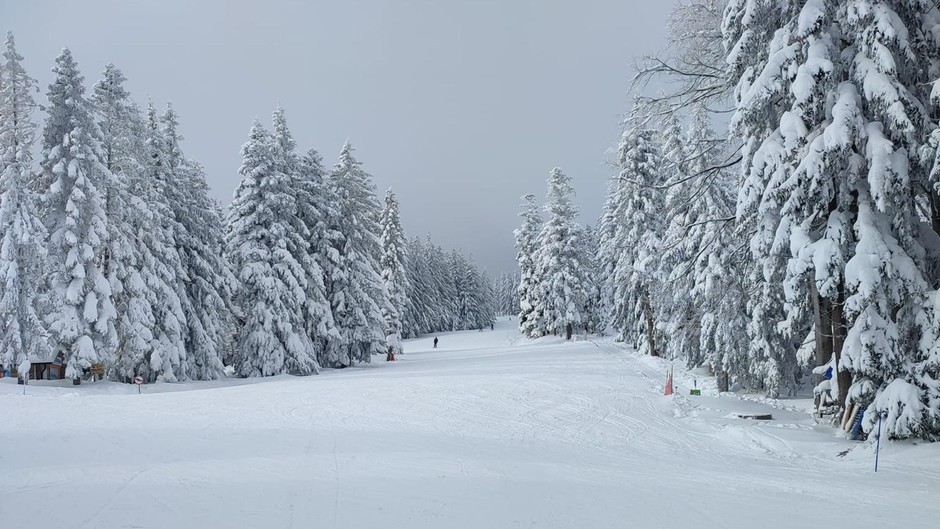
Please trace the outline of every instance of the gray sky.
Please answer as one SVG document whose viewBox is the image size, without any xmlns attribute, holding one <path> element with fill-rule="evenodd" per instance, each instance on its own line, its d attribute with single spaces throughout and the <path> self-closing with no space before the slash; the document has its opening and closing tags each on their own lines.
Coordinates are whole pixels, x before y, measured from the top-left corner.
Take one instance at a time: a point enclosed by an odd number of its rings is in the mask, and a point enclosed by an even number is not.
<svg viewBox="0 0 940 529">
<path fill-rule="evenodd" d="M 239 150 L 255 117 L 268 122 L 276 104 L 282 104 L 300 148 L 316 147 L 331 167 L 345 138 L 350 138 L 367 170 L 374 175 L 380 195 L 390 186 L 399 194 L 403 224 L 409 236 L 431 233 L 438 245 L 462 247 L 493 274 L 515 268 L 512 231 L 517 226 L 519 197 L 528 192 L 543 198 L 548 171 L 559 165 L 571 176 L 585 220 L 593 221 L 599 214 L 610 169 L 603 164 L 619 135 L 619 116 L 628 110 L 633 58 L 662 48 L 665 18 L 676 0 L 466 1 L 462 0 L 358 1 L 95 0 L 0 0 L 0 29 L 14 31 L 27 68 L 46 92 L 53 61 L 63 46 L 70 46 L 90 88 L 107 62 L 114 62 L 129 79 L 127 86 L 138 101 L 172 102 L 179 112 L 186 154 L 204 163 L 214 196 L 227 206 L 238 181 Z"/>
</svg>

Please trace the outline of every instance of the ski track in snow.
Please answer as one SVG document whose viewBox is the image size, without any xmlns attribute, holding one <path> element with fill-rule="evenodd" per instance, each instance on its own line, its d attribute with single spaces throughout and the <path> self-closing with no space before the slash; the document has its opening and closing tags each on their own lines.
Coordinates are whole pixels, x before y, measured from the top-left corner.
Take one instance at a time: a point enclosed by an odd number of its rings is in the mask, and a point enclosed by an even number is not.
<svg viewBox="0 0 940 529">
<path fill-rule="evenodd" d="M 522 340 L 510 320 L 501 320 L 494 331 L 439 334 L 440 348 L 431 347 L 432 336 L 409 341 L 398 362 L 324 372 L 314 377 L 145 386 L 142 396 L 132 386 L 98 383 L 74 388 L 61 383 L 34 383 L 25 398 L 13 381 L 0 380 L 0 527 L 162 528 L 167 527 L 501 528 L 506 527 L 797 527 L 824 524 L 836 527 L 932 527 L 940 514 L 940 445 L 884 442 L 880 473 L 872 473 L 873 447 L 838 438 L 832 429 L 816 425 L 797 403 L 717 394 L 712 381 L 701 379 L 702 397 L 687 395 L 692 374 L 676 368 L 677 395 L 661 395 L 667 361 L 640 356 L 608 340 Z M 728 418 L 737 411 L 774 413 L 775 421 L 761 422 Z"/>
</svg>

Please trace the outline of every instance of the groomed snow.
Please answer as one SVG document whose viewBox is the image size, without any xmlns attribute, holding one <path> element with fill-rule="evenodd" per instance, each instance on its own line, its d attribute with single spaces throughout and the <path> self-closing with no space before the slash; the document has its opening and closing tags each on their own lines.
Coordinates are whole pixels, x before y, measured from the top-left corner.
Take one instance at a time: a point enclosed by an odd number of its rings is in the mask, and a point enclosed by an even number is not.
<svg viewBox="0 0 940 529">
<path fill-rule="evenodd" d="M 873 473 L 873 446 L 839 439 L 831 429 L 815 426 L 802 400 L 774 403 L 728 395 L 716 397 L 712 380 L 698 379 L 705 396 L 688 396 L 694 374 L 677 369 L 678 396 L 661 396 L 666 361 L 640 357 L 608 341 L 520 340 L 513 321 L 501 320 L 494 331 L 441 334 L 439 349 L 432 349 L 430 337 L 408 341 L 400 361 L 324 373 L 319 376 L 144 386 L 141 396 L 133 386 L 100 383 L 77 386 L 33 382 L 25 398 L 13 380 L 0 380 L 0 527 L 59 528 L 482 528 L 527 527 L 552 528 L 665 527 L 683 528 L 933 527 L 940 515 L 940 445 L 883 443 L 879 473 Z M 733 418 L 734 412 L 773 412 L 775 421 L 759 422 Z"/>
</svg>

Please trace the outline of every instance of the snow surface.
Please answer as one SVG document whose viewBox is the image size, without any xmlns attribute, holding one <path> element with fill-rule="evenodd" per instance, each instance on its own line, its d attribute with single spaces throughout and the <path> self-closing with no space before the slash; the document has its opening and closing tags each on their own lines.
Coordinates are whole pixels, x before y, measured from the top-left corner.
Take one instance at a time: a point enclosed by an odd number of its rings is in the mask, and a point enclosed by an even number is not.
<svg viewBox="0 0 940 529">
<path fill-rule="evenodd" d="M 432 348 L 432 336 L 407 341 L 398 362 L 323 372 L 320 376 L 145 385 L 140 396 L 135 386 L 105 383 L 70 386 L 60 382 L 31 381 L 26 397 L 12 379 L 0 379 L 0 527 L 68 528 L 305 528 L 700 527 L 704 528 L 848 527 L 932 527 L 940 515 L 940 445 L 883 442 L 879 472 L 873 473 L 874 445 L 843 440 L 811 420 L 808 401 L 778 401 L 716 393 L 714 380 L 676 367 L 677 396 L 664 397 L 661 390 L 668 361 L 637 355 L 612 342 L 595 340 L 521 339 L 513 321 L 503 319 L 493 331 L 440 334 L 439 348 Z M 747 421 L 733 417 L 736 412 L 773 413 L 774 421 Z M 701 397 L 688 396 L 694 379 L 703 392 Z"/>
</svg>

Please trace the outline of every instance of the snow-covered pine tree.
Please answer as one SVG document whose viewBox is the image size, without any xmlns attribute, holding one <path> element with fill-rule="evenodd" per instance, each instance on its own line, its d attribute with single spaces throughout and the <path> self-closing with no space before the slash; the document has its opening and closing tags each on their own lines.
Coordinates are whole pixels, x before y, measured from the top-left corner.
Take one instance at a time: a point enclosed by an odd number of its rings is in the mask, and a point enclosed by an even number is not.
<svg viewBox="0 0 940 529">
<path fill-rule="evenodd" d="M 683 185 L 689 189 L 688 205 L 681 219 L 684 253 L 681 266 L 673 271 L 669 281 L 676 299 L 686 299 L 683 288 L 690 288 L 690 304 L 694 306 L 694 316 L 698 321 L 698 348 L 701 357 L 690 365 L 707 365 L 718 377 L 720 390 L 727 391 L 731 382 L 744 383 L 750 382 L 746 356 L 747 344 L 746 324 L 748 320 L 744 302 L 748 296 L 739 258 L 735 253 L 740 244 L 734 233 L 734 207 L 733 184 L 719 165 L 720 144 L 714 137 L 709 125 L 708 111 L 700 104 L 693 109 L 684 150 L 686 181 Z M 684 282 L 679 274 L 691 276 L 691 282 Z"/>
<path fill-rule="evenodd" d="M 151 227 L 160 224 L 150 203 L 154 196 L 152 179 L 148 171 L 151 164 L 147 140 L 149 136 L 147 126 L 123 85 L 125 78 L 122 72 L 110 63 L 105 69 L 101 80 L 95 85 L 91 98 L 102 137 L 103 164 L 114 175 L 113 184 L 105 190 L 105 198 L 109 232 L 108 243 L 103 258 L 104 272 L 112 289 L 116 313 L 115 328 L 117 339 L 116 353 L 108 375 L 117 380 L 128 381 L 138 374 L 152 381 L 163 371 L 160 365 L 155 371 L 150 364 L 154 351 L 159 345 L 156 337 L 160 323 L 155 312 L 156 305 L 163 303 L 162 296 L 166 288 L 165 275 L 157 272 L 165 267 L 153 251 L 153 243 L 159 244 L 157 255 L 166 253 L 164 229 Z"/>
<path fill-rule="evenodd" d="M 913 401 L 906 411 L 913 412 L 914 422 L 919 423 L 919 427 L 914 428 L 912 433 L 934 441 L 940 439 L 940 332 L 940 291 L 934 290 L 928 296 L 923 310 L 919 315 L 918 322 L 921 327 L 920 339 L 918 344 L 916 361 L 912 367 L 913 384 L 923 392 L 922 406 L 918 406 Z"/>
<path fill-rule="evenodd" d="M 16 50 L 13 34 L 7 36 L 0 72 L 0 201 L 0 296 L 0 369 L 18 365 L 31 356 L 48 357 L 50 352 L 46 338 L 45 326 L 38 312 L 38 297 L 44 284 L 45 258 L 45 229 L 37 211 L 37 198 L 31 188 L 32 172 L 32 149 L 35 139 L 36 125 L 30 120 L 35 104 L 32 94 L 37 82 L 29 77 L 22 65 L 23 58 Z"/>
<path fill-rule="evenodd" d="M 624 133 L 619 149 L 620 183 L 614 190 L 617 195 L 611 202 L 614 206 L 613 215 L 616 226 L 612 246 L 617 262 L 614 272 L 612 310 L 614 327 L 622 340 L 638 340 L 640 349 L 652 355 L 659 355 L 657 344 L 657 329 L 653 301 L 660 286 L 656 266 L 663 228 L 663 198 L 660 189 L 660 149 L 654 131 L 638 123 Z"/>
<path fill-rule="evenodd" d="M 452 331 L 458 329 L 458 294 L 455 290 L 452 271 L 446 254 L 442 248 L 434 243 L 428 235 L 426 244 L 429 254 L 429 263 L 434 289 L 434 297 L 437 307 L 437 320 L 434 326 L 442 331 Z"/>
<path fill-rule="evenodd" d="M 433 317 L 436 313 L 433 284 L 428 263 L 428 255 L 420 238 L 416 237 L 409 240 L 406 247 L 405 267 L 406 275 L 406 298 L 405 310 L 402 316 L 402 336 L 411 339 L 438 329 L 434 328 Z"/>
<path fill-rule="evenodd" d="M 307 241 L 295 231 L 297 206 L 290 177 L 277 169 L 271 135 L 256 121 L 252 127 L 248 142 L 242 148 L 243 163 L 239 171 L 243 179 L 236 192 L 229 214 L 226 249 L 239 281 L 235 297 L 241 319 L 235 345 L 235 369 L 241 376 L 268 376 L 286 373 L 310 374 L 319 371 L 313 343 L 307 333 L 304 311 L 307 293 L 307 270 L 294 257 L 289 248 L 306 248 Z"/>
<path fill-rule="evenodd" d="M 685 358 L 689 366 L 699 366 L 703 360 L 699 345 L 700 319 L 691 298 L 693 276 L 688 273 L 695 254 L 692 247 L 699 243 L 692 237 L 687 237 L 687 225 L 689 209 L 697 198 L 695 186 L 690 183 L 686 148 L 687 142 L 681 131 L 678 118 L 675 112 L 669 112 L 663 117 L 661 139 L 663 150 L 661 173 L 664 188 L 664 220 L 663 247 L 657 267 L 659 275 L 669 286 L 660 290 L 654 302 L 658 312 L 660 322 L 668 339 L 662 345 L 663 352 L 670 358 Z"/>
<path fill-rule="evenodd" d="M 541 335 L 542 326 L 540 316 L 537 312 L 537 302 L 539 298 L 540 281 L 537 268 L 537 254 L 539 250 L 539 237 L 542 222 L 535 195 L 527 194 L 522 197 L 523 202 L 522 206 L 523 210 L 520 215 L 523 219 L 522 226 L 514 231 L 520 277 L 518 289 L 519 303 L 519 328 L 524 336 L 537 337 Z"/>
<path fill-rule="evenodd" d="M 587 267 L 581 245 L 583 234 L 581 227 L 577 223 L 578 208 L 572 203 L 571 198 L 574 192 L 570 184 L 570 178 L 558 167 L 551 171 L 548 181 L 548 190 L 545 207 L 548 217 L 539 234 L 536 270 L 542 282 L 537 311 L 542 317 L 542 325 L 545 334 L 565 335 L 568 340 L 575 331 L 583 328 L 588 317 L 582 312 L 587 303 L 588 287 L 586 279 Z"/>
<path fill-rule="evenodd" d="M 937 32 L 937 8 L 932 2 L 860 2 L 847 4 L 844 25 L 854 44 L 849 76 L 862 100 L 860 105 L 867 141 L 863 150 L 868 170 L 858 195 L 858 216 L 854 227 L 858 240 L 855 254 L 846 265 L 845 279 L 848 293 L 845 306 L 846 321 L 851 322 L 843 350 L 846 368 L 853 374 L 853 384 L 849 391 L 849 400 L 867 407 L 865 430 L 873 429 L 878 415 L 885 415 L 889 437 L 923 435 L 922 427 L 931 422 L 925 413 L 930 407 L 928 390 L 915 384 L 921 380 L 917 372 L 923 357 L 919 356 L 913 322 L 928 288 L 924 275 L 926 264 L 916 202 L 923 204 L 936 197 L 936 188 L 927 184 L 927 173 L 914 157 L 932 128 L 927 87 L 937 79 L 936 68 L 925 68 L 924 64 L 935 64 L 939 50 L 936 39 L 919 37 Z M 876 264 L 879 277 L 858 268 Z"/>
<path fill-rule="evenodd" d="M 516 315 L 519 313 L 518 276 L 515 274 L 504 272 L 497 278 L 494 288 L 496 292 L 497 304 L 497 315 L 501 316 Z"/>
<path fill-rule="evenodd" d="M 404 265 L 406 257 L 405 250 L 406 239 L 400 221 L 398 201 L 390 188 L 385 194 L 385 206 L 381 215 L 381 230 L 382 254 L 380 262 L 382 282 L 387 302 L 383 307 L 383 315 L 385 323 L 386 343 L 388 349 L 387 360 L 395 360 L 395 355 L 402 353 L 402 317 L 406 304 L 407 278 Z"/>
<path fill-rule="evenodd" d="M 83 79 L 69 50 L 65 48 L 57 59 L 53 72 L 56 76 L 49 88 L 48 118 L 43 129 L 41 175 L 43 217 L 49 234 L 49 270 L 52 278 L 50 295 L 51 309 L 48 319 L 53 349 L 66 354 L 66 376 L 78 380 L 93 363 L 110 361 L 116 342 L 113 322 L 115 318 L 111 287 L 100 266 L 107 243 L 108 229 L 105 199 L 101 191 L 114 185 L 112 173 L 102 164 L 101 134 L 92 114 L 91 106 L 84 97 Z"/>
<path fill-rule="evenodd" d="M 864 190 L 859 190 L 858 217 L 855 227 L 858 238 L 853 256 L 845 265 L 845 280 L 851 295 L 845 300 L 845 315 L 854 324 L 848 329 L 842 351 L 844 360 L 840 367 L 853 373 L 853 382 L 848 394 L 849 402 L 871 407 L 868 412 L 876 418 L 868 418 L 868 430 L 875 424 L 879 413 L 890 415 L 886 425 L 888 434 L 893 438 L 902 438 L 918 434 L 923 420 L 923 400 L 910 378 L 912 365 L 904 335 L 900 331 L 897 320 L 903 317 L 903 304 L 911 289 L 926 290 L 926 286 L 915 263 L 896 239 L 892 236 L 891 223 L 887 216 L 877 210 L 872 197 Z"/>
<path fill-rule="evenodd" d="M 225 230 L 220 205 L 210 197 L 204 169 L 198 162 L 186 158 L 181 149 L 182 136 L 178 133 L 178 118 L 172 106 L 168 104 L 159 117 L 167 150 L 167 161 L 168 178 L 163 195 L 175 221 L 174 239 L 182 268 L 181 277 L 185 277 L 180 295 L 181 304 L 185 318 L 183 337 L 187 353 L 184 368 L 185 377 L 200 380 L 219 379 L 223 374 L 222 356 L 231 340 L 232 298 L 236 281 L 224 251 Z"/>
<path fill-rule="evenodd" d="M 923 310 L 918 316 L 920 340 L 917 345 L 915 362 L 912 368 L 912 378 L 914 383 L 923 393 L 923 412 L 922 428 L 919 435 L 932 440 L 940 440 L 940 291 L 934 289 L 926 297 Z M 923 176 L 929 184 L 925 188 L 933 190 L 924 202 L 929 206 L 931 225 L 931 229 L 922 229 L 924 245 L 928 252 L 926 262 L 926 276 L 934 281 L 932 286 L 936 286 L 936 278 L 940 276 L 940 223 L 940 161 L 940 126 L 932 130 L 921 152 L 927 173 Z M 924 18 L 926 28 L 940 28 L 940 12 Z M 940 107 L 940 83 L 935 82 L 930 98 L 934 108 Z"/>
<path fill-rule="evenodd" d="M 340 236 L 334 243 L 336 262 L 326 279 L 327 295 L 332 311 L 333 319 L 340 336 L 330 342 L 321 356 L 321 364 L 330 367 L 343 367 L 358 363 L 371 363 L 371 355 L 385 353 L 385 336 L 381 307 L 386 303 L 379 270 L 381 251 L 379 223 L 380 210 L 371 176 L 362 169 L 360 162 L 355 159 L 352 145 L 347 141 L 342 148 L 339 160 L 329 178 L 339 207 L 331 229 Z"/>
<path fill-rule="evenodd" d="M 310 149 L 300 160 L 297 192 L 300 219 L 308 233 L 309 251 L 312 261 L 309 274 L 310 280 L 307 305 L 308 332 L 317 348 L 318 356 L 322 356 L 328 342 L 339 337 L 334 321 L 327 295 L 326 286 L 331 270 L 337 265 L 338 253 L 333 247 L 334 243 L 342 239 L 341 235 L 333 229 L 338 205 L 331 187 L 327 181 L 327 174 L 322 164 L 322 158 L 316 150 Z"/>
<path fill-rule="evenodd" d="M 137 226 L 136 240 L 142 251 L 141 274 L 149 289 L 149 300 L 154 318 L 152 350 L 143 359 L 147 363 L 137 366 L 136 372 L 146 379 L 173 382 L 187 379 L 187 349 L 183 338 L 187 320 L 182 305 L 185 298 L 184 285 L 188 280 L 178 252 L 176 239 L 183 231 L 177 222 L 169 202 L 171 179 L 170 153 L 155 109 L 151 103 L 148 108 L 146 127 L 146 158 L 143 163 L 143 172 L 135 182 L 134 195 L 143 199 L 150 214 L 144 227 Z"/>
<path fill-rule="evenodd" d="M 428 309 L 430 332 L 446 331 L 455 330 L 456 310 L 456 294 L 453 289 L 453 283 L 450 277 L 450 271 L 446 261 L 446 256 L 440 247 L 434 244 L 429 234 L 426 238 L 423 247 L 426 265 L 425 275 L 428 286 L 427 293 L 429 302 Z"/>
<path fill-rule="evenodd" d="M 188 352 L 187 375 L 191 378 L 199 380 L 211 380 L 223 377 L 223 357 L 231 348 L 232 336 L 231 327 L 233 322 L 232 301 L 236 280 L 224 250 L 225 231 L 221 206 L 210 194 L 205 171 L 201 164 L 193 160 L 187 160 L 181 171 L 176 171 L 177 176 L 183 174 L 189 191 L 190 203 L 189 215 L 178 217 L 190 245 L 182 245 L 183 266 L 189 281 L 184 285 L 186 302 L 183 307 L 186 314 L 186 326 L 184 337 Z"/>
<path fill-rule="evenodd" d="M 481 329 L 495 324 L 496 310 L 496 303 L 495 294 L 492 288 L 492 282 L 485 271 L 478 268 L 471 255 L 467 258 L 468 270 L 468 280 L 470 311 L 470 316 L 469 320 L 471 329 Z"/>
<path fill-rule="evenodd" d="M 331 207 L 323 192 L 323 172 L 319 156 L 315 150 L 302 158 L 295 151 L 296 145 L 288 128 L 284 110 L 279 105 L 273 115 L 273 150 L 275 169 L 286 177 L 286 183 L 291 186 L 290 192 L 296 203 L 296 214 L 288 219 L 304 244 L 299 246 L 288 240 L 288 248 L 295 260 L 303 266 L 306 274 L 306 298 L 304 304 L 305 328 L 315 348 L 317 357 L 321 357 L 326 341 L 337 336 L 326 292 L 324 272 L 318 255 L 326 246 L 326 224 L 332 217 L 328 216 L 327 209 Z"/>
<path fill-rule="evenodd" d="M 456 249 L 451 249 L 448 256 L 450 276 L 455 294 L 456 306 L 456 322 L 453 330 L 469 330 L 473 319 L 472 308 L 472 271 L 465 257 Z"/>
<path fill-rule="evenodd" d="M 471 298 L 472 310 L 471 329 L 483 329 L 495 323 L 495 298 L 492 288 L 491 280 L 484 270 L 477 268 L 471 257 L 471 283 L 472 291 Z"/>
<path fill-rule="evenodd" d="M 401 315 L 401 334 L 403 339 L 411 338 L 418 335 L 418 328 L 421 326 L 416 317 L 418 302 L 410 297 L 416 295 L 416 287 L 409 284 L 416 276 L 417 269 L 413 266 L 406 263 L 412 254 L 414 241 L 413 239 L 407 239 L 404 247 L 405 259 L 405 263 L 404 271 L 406 280 L 405 303 Z"/>
<path fill-rule="evenodd" d="M 600 274 L 596 257 L 596 251 L 598 247 L 598 241 L 596 229 L 590 225 L 582 226 L 583 233 L 579 241 L 579 251 L 585 267 L 585 273 L 583 277 L 585 288 L 585 298 L 582 313 L 584 317 L 584 327 L 587 333 L 596 333 L 602 329 L 602 311 L 601 284 L 598 279 Z"/>
<path fill-rule="evenodd" d="M 792 152 L 798 145 L 798 138 L 791 136 L 788 142 L 775 126 L 779 122 L 787 92 L 786 84 L 778 82 L 781 66 L 798 46 L 791 43 L 788 35 L 776 39 L 773 34 L 785 25 L 786 15 L 781 5 L 760 6 L 749 1 L 734 1 L 726 8 L 723 29 L 729 51 L 728 63 L 738 86 L 735 91 L 737 110 L 731 124 L 733 133 L 742 139 L 744 145 L 742 166 L 744 174 L 739 187 L 736 213 L 739 233 L 748 234 L 753 262 L 749 275 L 753 295 L 749 299 L 750 323 L 748 329 L 750 338 L 749 363 L 771 396 L 779 395 L 782 388 L 791 390 L 796 366 L 796 344 L 803 336 L 795 338 L 778 325 L 787 318 L 783 285 L 789 249 L 787 239 L 775 240 L 774 236 L 780 224 L 780 210 L 783 197 L 779 191 L 782 183 L 795 167 Z M 789 128 L 784 131 L 796 133 L 798 129 Z"/>
<path fill-rule="evenodd" d="M 604 204 L 596 233 L 597 245 L 594 251 L 594 260 L 596 264 L 596 280 L 600 298 L 598 308 L 600 323 L 600 330 L 606 329 L 614 321 L 615 283 L 616 264 L 619 256 L 617 233 L 619 223 L 616 215 L 616 209 L 620 201 L 624 186 L 617 174 L 609 180 Z"/>
<path fill-rule="evenodd" d="M 450 298 L 446 297 L 443 289 L 449 285 L 444 283 L 444 278 L 440 264 L 440 255 L 439 248 L 433 243 L 429 233 L 422 244 L 422 250 L 424 257 L 422 274 L 427 283 L 426 295 L 427 299 L 426 312 L 428 318 L 429 332 L 435 332 L 445 330 L 451 330 L 449 306 Z"/>
<path fill-rule="evenodd" d="M 440 329 L 454 331 L 462 329 L 461 312 L 461 293 L 457 286 L 459 278 L 457 271 L 453 264 L 452 256 L 441 247 L 437 245 L 432 245 L 435 278 L 438 283 L 438 294 L 441 304 L 441 316 Z"/>
<path fill-rule="evenodd" d="M 811 321 L 816 324 L 816 362 L 832 357 L 821 369 L 835 367 L 838 396 L 868 408 L 866 428 L 870 428 L 879 412 L 923 406 L 906 400 L 921 391 L 910 385 L 917 336 L 915 320 L 926 291 L 921 230 L 914 203 L 929 204 L 933 197 L 923 169 L 910 161 L 929 131 L 927 86 L 937 77 L 921 65 L 932 63 L 937 47 L 933 40 L 917 37 L 936 29 L 936 7 L 928 2 L 810 1 L 792 7 L 739 0 L 728 4 L 724 26 L 732 74 L 737 81 L 734 132 L 744 140 L 745 177 L 738 199 L 738 216 L 743 229 L 755 231 L 751 241 L 758 295 L 751 304 L 753 349 L 772 392 L 791 381 L 794 343 L 802 340 Z M 913 431 L 895 413 L 886 427 L 898 437 Z"/>
<path fill-rule="evenodd" d="M 426 241 L 426 247 L 428 251 L 431 279 L 434 285 L 434 298 L 437 310 L 437 320 L 434 327 L 442 331 L 452 331 L 458 329 L 458 294 L 455 290 L 452 271 L 446 254 L 442 248 L 433 243 L 429 234 Z"/>
<path fill-rule="evenodd" d="M 183 138 L 178 131 L 179 120 L 173 106 L 168 103 L 159 118 L 166 145 L 168 178 L 163 194 L 175 221 L 174 237 L 182 268 L 181 277 L 185 278 L 180 295 L 180 301 L 185 319 L 183 338 L 187 353 L 184 369 L 187 377 L 199 380 L 210 380 L 221 378 L 223 373 L 222 357 L 231 340 L 233 293 L 236 281 L 224 251 L 225 228 L 219 204 L 210 197 L 204 169 L 198 162 L 186 158 L 181 147 Z"/>
</svg>

